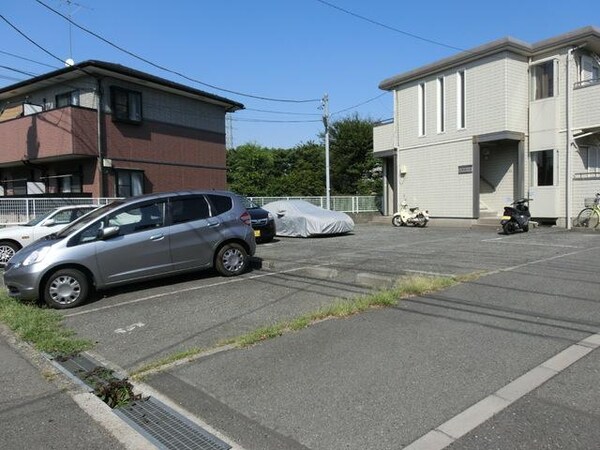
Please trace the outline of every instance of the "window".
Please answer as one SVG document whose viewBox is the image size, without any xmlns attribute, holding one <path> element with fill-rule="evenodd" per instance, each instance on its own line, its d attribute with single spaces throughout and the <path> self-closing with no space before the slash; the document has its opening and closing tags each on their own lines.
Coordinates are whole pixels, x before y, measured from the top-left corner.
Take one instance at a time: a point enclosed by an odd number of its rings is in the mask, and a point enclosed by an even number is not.
<svg viewBox="0 0 600 450">
<path fill-rule="evenodd" d="M 208 194 L 207 196 L 211 202 L 212 206 L 213 215 L 217 215 L 222 214 L 232 209 L 233 205 L 231 197 L 220 195 L 212 194 Z"/>
<path fill-rule="evenodd" d="M 532 87 L 533 99 L 535 100 L 552 97 L 554 96 L 554 61 L 547 61 L 547 62 L 533 66 L 532 69 Z"/>
<path fill-rule="evenodd" d="M 62 176 L 58 177 L 58 193 L 82 193 L 81 177 L 78 175 L 68 175 L 66 176 Z"/>
<path fill-rule="evenodd" d="M 418 98 L 419 130 L 419 136 L 424 136 L 426 131 L 426 127 L 425 114 L 426 114 L 425 107 L 425 83 L 420 83 L 418 86 Z"/>
<path fill-rule="evenodd" d="M 144 194 L 144 172 L 142 171 L 116 170 L 117 187 L 116 192 L 117 197 L 129 197 Z"/>
<path fill-rule="evenodd" d="M 464 129 L 466 126 L 466 109 L 465 72 L 464 70 L 457 72 L 457 129 Z"/>
<path fill-rule="evenodd" d="M 584 163 L 584 165 L 588 173 L 596 173 L 600 172 L 600 147 L 591 146 L 589 147 L 583 147 L 583 145 L 580 149 L 580 153 Z"/>
<path fill-rule="evenodd" d="M 164 202 L 159 201 L 140 206 L 136 205 L 108 217 L 108 226 L 117 226 L 120 228 L 119 235 L 125 235 L 137 232 L 164 226 Z"/>
<path fill-rule="evenodd" d="M 111 88 L 112 110 L 113 120 L 118 121 L 123 121 L 133 123 L 140 123 L 142 120 L 142 110 L 141 93 L 113 86 Z"/>
<path fill-rule="evenodd" d="M 550 186 L 554 185 L 554 150 L 546 150 L 542 151 L 531 152 L 532 164 L 532 182 L 533 186 Z"/>
<path fill-rule="evenodd" d="M 203 219 L 210 217 L 210 211 L 209 206 L 204 196 L 191 196 L 178 198 L 171 201 L 171 219 L 173 224 L 183 223 Z"/>
<path fill-rule="evenodd" d="M 69 106 L 79 106 L 80 102 L 79 91 L 77 90 L 67 92 L 56 95 L 55 100 L 56 108 L 59 108 Z"/>
<path fill-rule="evenodd" d="M 445 130 L 445 81 L 444 77 L 439 77 L 437 80 L 437 129 L 438 133 L 443 133 Z"/>
<path fill-rule="evenodd" d="M 580 68 L 581 69 L 580 76 L 580 82 L 593 83 L 600 81 L 600 68 L 597 62 L 591 57 L 586 55 L 581 55 Z"/>
</svg>

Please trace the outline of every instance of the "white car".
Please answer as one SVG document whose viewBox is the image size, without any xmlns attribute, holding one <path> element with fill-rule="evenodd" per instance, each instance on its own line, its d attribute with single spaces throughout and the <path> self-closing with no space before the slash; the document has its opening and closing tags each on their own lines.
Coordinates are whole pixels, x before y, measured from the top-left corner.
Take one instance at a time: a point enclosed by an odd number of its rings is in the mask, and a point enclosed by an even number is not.
<svg viewBox="0 0 600 450">
<path fill-rule="evenodd" d="M 98 207 L 97 205 L 75 205 L 56 208 L 44 215 L 35 218 L 26 224 L 18 226 L 11 226 L 0 229 L 0 266 L 5 265 L 16 252 L 22 248 L 43 237 L 61 230 L 68 224 Z"/>
</svg>

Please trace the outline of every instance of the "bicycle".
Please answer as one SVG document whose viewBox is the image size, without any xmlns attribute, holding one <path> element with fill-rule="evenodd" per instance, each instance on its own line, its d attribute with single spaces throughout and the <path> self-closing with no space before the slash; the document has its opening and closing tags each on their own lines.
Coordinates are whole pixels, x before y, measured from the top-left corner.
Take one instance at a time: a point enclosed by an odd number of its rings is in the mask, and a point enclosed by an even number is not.
<svg viewBox="0 0 600 450">
<path fill-rule="evenodd" d="M 600 221 L 600 193 L 597 193 L 591 205 L 586 205 L 585 209 L 582 209 L 575 220 L 575 226 L 581 227 L 592 228 L 596 228 Z"/>
</svg>

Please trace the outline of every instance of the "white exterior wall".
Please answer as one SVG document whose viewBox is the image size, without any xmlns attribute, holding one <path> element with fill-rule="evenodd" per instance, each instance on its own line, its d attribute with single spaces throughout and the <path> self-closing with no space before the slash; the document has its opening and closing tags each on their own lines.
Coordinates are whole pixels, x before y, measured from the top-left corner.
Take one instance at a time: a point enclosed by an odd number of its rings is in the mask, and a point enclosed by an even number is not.
<svg viewBox="0 0 600 450">
<path fill-rule="evenodd" d="M 410 206 L 418 206 L 428 210 L 432 216 L 439 217 L 472 218 L 473 200 L 473 174 L 458 174 L 458 165 L 471 165 L 473 148 L 472 141 L 464 141 L 410 149 L 400 151 L 400 166 L 406 167 L 406 173 L 400 180 L 400 201 L 405 198 Z"/>
<path fill-rule="evenodd" d="M 483 134 L 506 131 L 527 133 L 528 82 L 527 73 L 527 59 L 505 51 L 470 64 L 432 75 L 422 80 L 416 80 L 397 89 L 398 109 L 396 116 L 400 154 L 399 166 L 406 166 L 407 173 L 400 185 L 400 199 L 405 195 L 409 204 L 418 202 L 421 207 L 429 208 L 434 216 L 469 218 L 473 216 L 473 191 L 475 181 L 472 174 L 458 174 L 458 166 L 473 165 L 473 137 Z M 465 71 L 466 112 L 465 128 L 459 130 L 457 86 L 458 71 Z M 500 190 L 488 199 L 493 207 L 501 208 L 500 204 L 508 197 L 513 198 L 514 177 L 511 171 L 507 179 L 501 183 Z M 438 79 L 442 75 L 445 79 L 445 131 L 439 134 L 437 121 Z M 426 136 L 419 136 L 419 122 L 418 85 L 425 82 Z M 511 152 L 511 157 L 516 157 L 516 152 Z"/>
</svg>

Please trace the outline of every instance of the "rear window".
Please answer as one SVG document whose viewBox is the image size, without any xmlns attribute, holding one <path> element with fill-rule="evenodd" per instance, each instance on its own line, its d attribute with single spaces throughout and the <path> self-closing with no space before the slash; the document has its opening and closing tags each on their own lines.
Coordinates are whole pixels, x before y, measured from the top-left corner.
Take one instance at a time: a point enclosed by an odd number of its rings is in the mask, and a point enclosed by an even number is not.
<svg viewBox="0 0 600 450">
<path fill-rule="evenodd" d="M 214 215 L 222 214 L 232 209 L 233 203 L 231 197 L 222 195 L 212 194 L 208 194 L 207 196 L 212 204 L 213 208 Z"/>
<path fill-rule="evenodd" d="M 186 222 L 203 219 L 210 217 L 210 212 L 208 204 L 203 196 L 194 196 L 192 197 L 186 197 L 176 198 L 171 200 L 171 219 L 173 224 L 183 223 Z"/>
</svg>

